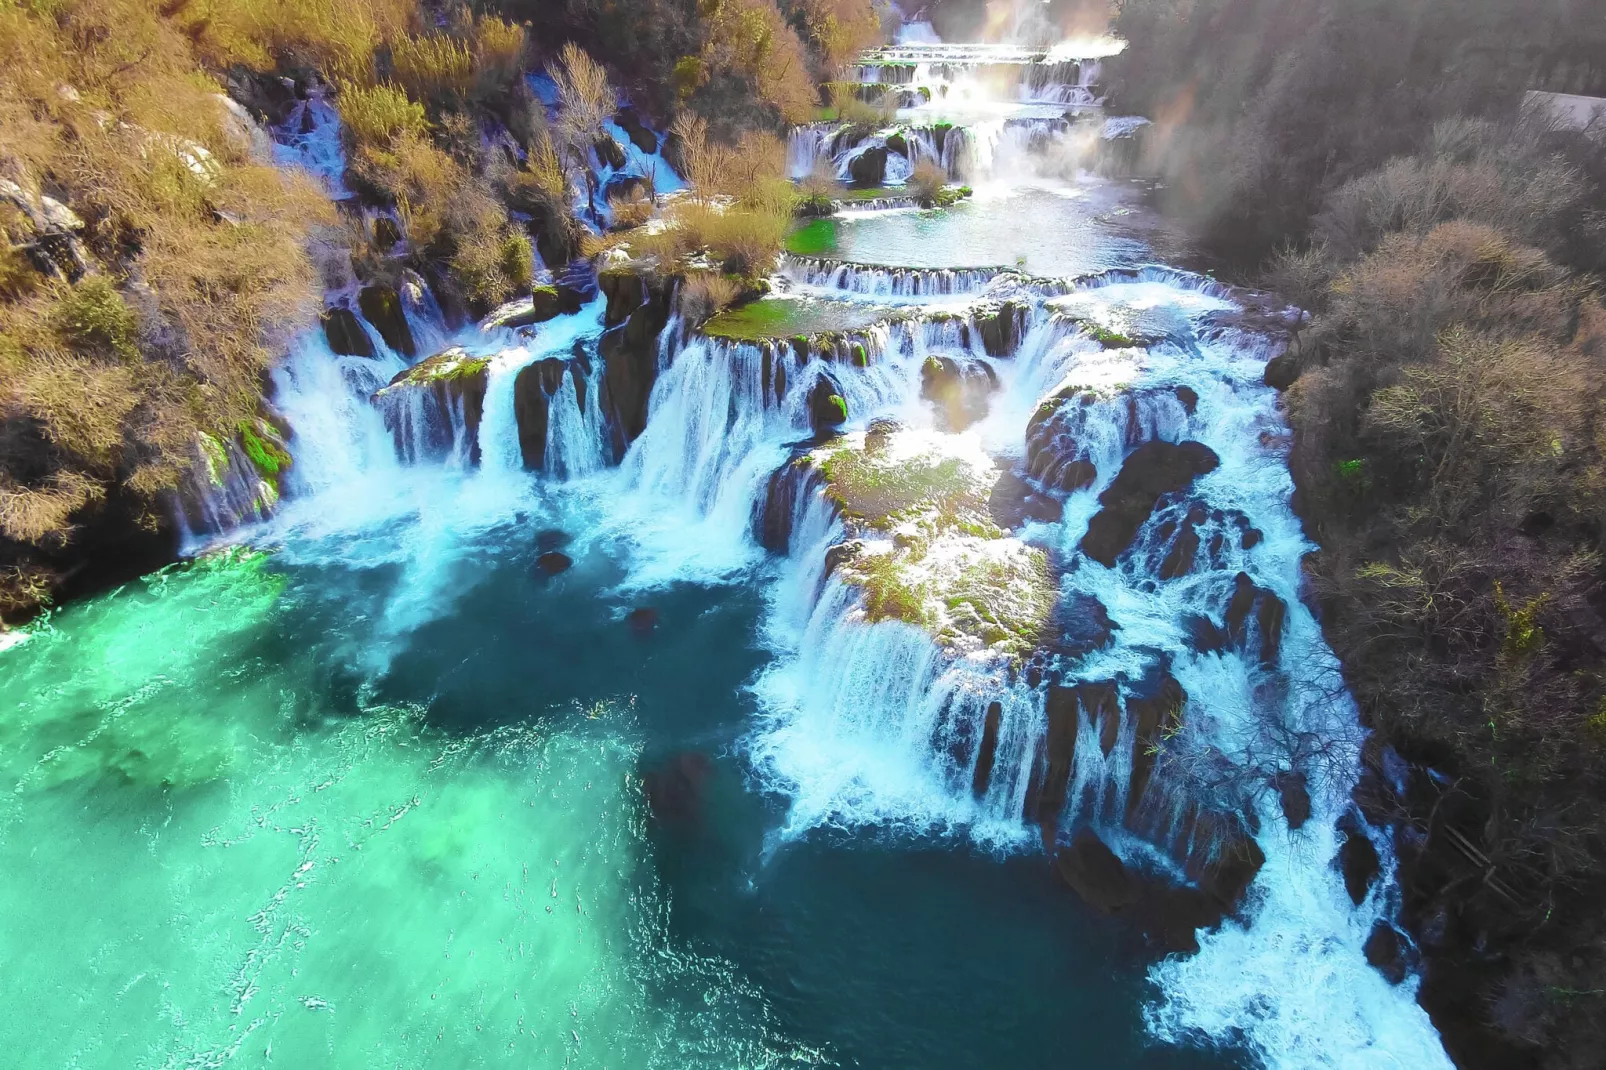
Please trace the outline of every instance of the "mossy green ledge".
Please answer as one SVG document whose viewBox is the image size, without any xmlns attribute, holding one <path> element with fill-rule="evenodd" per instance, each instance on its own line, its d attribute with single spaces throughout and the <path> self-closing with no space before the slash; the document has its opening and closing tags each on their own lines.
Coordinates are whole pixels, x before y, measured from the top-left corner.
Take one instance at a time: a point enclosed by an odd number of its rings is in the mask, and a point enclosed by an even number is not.
<svg viewBox="0 0 1606 1070">
<path fill-rule="evenodd" d="M 972 437 L 876 425 L 870 431 L 846 434 L 810 452 L 801 460 L 821 476 L 826 494 L 839 510 L 850 536 L 830 552 L 834 575 L 863 591 L 863 611 L 869 621 L 898 620 L 922 628 L 950 653 L 984 661 L 1021 662 L 1039 646 L 1049 625 L 1059 593 L 1047 553 L 1006 534 L 991 518 L 988 499 L 1001 473 Z"/>
</svg>

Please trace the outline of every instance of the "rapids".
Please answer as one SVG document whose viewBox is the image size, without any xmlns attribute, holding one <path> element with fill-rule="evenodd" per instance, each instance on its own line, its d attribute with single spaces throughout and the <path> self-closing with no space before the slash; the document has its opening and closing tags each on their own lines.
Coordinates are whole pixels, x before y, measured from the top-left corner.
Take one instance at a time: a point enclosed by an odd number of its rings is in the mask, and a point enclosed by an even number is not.
<svg viewBox="0 0 1606 1070">
<path fill-rule="evenodd" d="M 938 114 L 964 135 L 907 139 L 979 187 L 953 209 L 846 212 L 796 234 L 769 299 L 846 326 L 799 351 L 784 326 L 764 337 L 710 336 L 672 319 L 654 344 L 645 429 L 615 455 L 602 296 L 533 328 L 447 328 L 426 300 L 406 310 L 424 356 L 453 344 L 484 365 L 477 393 L 381 392 L 413 364 L 370 329 L 375 358 L 334 355 L 319 332 L 302 338 L 274 374 L 273 401 L 293 433 L 282 501 L 264 502 L 237 459 L 190 504 L 193 560 L 41 619 L 0 651 L 0 957 L 8 969 L 0 1041 L 18 1067 L 424 1066 L 655 1067 L 1447 1067 L 1410 979 L 1394 987 L 1366 963 L 1361 944 L 1393 908 L 1387 837 L 1374 831 L 1385 873 L 1357 908 L 1332 864 L 1356 771 L 1361 729 L 1317 622 L 1300 599 L 1300 558 L 1310 548 L 1290 507 L 1286 425 L 1261 372 L 1280 342 L 1239 315 L 1252 303 L 1272 320 L 1298 312 L 1173 267 L 1186 243 L 1143 209 L 1141 185 L 1090 175 L 1086 150 L 1102 125 L 1060 118 L 1066 107 L 1096 111 L 1098 41 L 1082 49 L 942 45 L 925 27 L 863 61 L 859 78 L 930 91 L 898 117 L 916 131 Z M 776 475 L 814 436 L 818 384 L 840 397 L 854 432 L 878 418 L 1032 481 L 1063 508 L 1010 529 L 1055 563 L 1054 659 L 1030 671 L 980 650 L 957 656 L 919 625 L 868 618 L 863 591 L 826 567 L 848 524 L 815 481 L 778 500 Z M 1265 859 L 1239 912 L 1178 955 L 1095 913 L 1053 878 L 1042 839 L 1096 827 L 1128 865 L 1168 881 L 1192 880 L 1222 847 L 1195 819 L 1202 806 L 1236 807 Z M 1081 547 L 1124 462 L 1142 442 L 1207 445 L 1219 463 L 1142 523 L 1130 549 L 1103 565 Z M 1107 682 L 1115 708 L 1076 719 L 1070 774 L 1047 834 L 1028 817 L 1042 793 L 1051 691 Z M 1187 695 L 1174 745 L 1219 773 L 1208 790 L 1166 764 L 1148 777 L 1135 702 L 1161 672 Z M 1239 573 L 1287 609 L 1279 632 L 1202 647 L 1196 622 L 1218 618 Z M 970 427 L 949 428 L 923 394 L 924 371 L 941 359 L 984 372 L 996 387 Z M 279 132 L 281 164 L 311 168 L 341 197 L 338 116 L 311 100 L 306 134 Z M 811 127 L 793 136 L 793 170 L 845 163 L 866 146 Z M 1259 772 L 1307 773 L 1313 816 L 1295 831 Z M 1201 536 L 1180 574 L 1159 578 L 1176 527 L 1197 503 Z M 528 383 L 542 376 L 541 471 L 527 471 Z M 1072 458 L 1092 465 L 1092 481 L 1065 491 L 1042 481 Z M 1048 454 L 1027 434 L 1058 396 Z M 663 189 L 679 183 L 661 159 L 635 152 Z M 1077 645 L 1094 606 L 1109 620 L 1105 636 Z"/>
</svg>

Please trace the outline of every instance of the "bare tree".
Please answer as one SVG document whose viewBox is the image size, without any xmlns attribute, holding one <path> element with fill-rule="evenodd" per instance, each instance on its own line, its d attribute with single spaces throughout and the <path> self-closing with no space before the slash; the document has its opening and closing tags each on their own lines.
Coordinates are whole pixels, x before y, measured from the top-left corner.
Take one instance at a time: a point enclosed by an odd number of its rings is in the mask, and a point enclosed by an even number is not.
<svg viewBox="0 0 1606 1070">
<path fill-rule="evenodd" d="M 555 125 L 557 134 L 572 167 L 583 173 L 591 212 L 595 213 L 596 179 L 590 164 L 590 153 L 604 133 L 603 125 L 613 111 L 615 96 L 605 71 L 585 51 L 572 43 L 564 46 L 557 65 L 548 71 L 558 88 L 560 111 Z"/>
</svg>

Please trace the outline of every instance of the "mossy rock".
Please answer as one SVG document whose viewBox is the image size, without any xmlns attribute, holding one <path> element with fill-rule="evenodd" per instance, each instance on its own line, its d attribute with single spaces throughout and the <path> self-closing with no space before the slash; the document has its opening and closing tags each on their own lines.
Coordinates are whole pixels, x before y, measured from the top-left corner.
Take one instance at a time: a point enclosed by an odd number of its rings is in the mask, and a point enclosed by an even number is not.
<svg viewBox="0 0 1606 1070">
<path fill-rule="evenodd" d="M 243 451 L 264 478 L 275 481 L 292 463 L 292 457 L 276 430 L 262 419 L 241 422 L 237 428 L 237 438 Z"/>
<path fill-rule="evenodd" d="M 1058 594 L 1046 552 L 1007 536 L 990 517 L 990 497 L 1000 473 L 974 443 L 958 436 L 909 431 L 883 423 L 868 432 L 846 435 L 812 452 L 807 459 L 820 473 L 827 497 L 836 505 L 852 537 L 851 544 L 830 554 L 832 573 L 863 590 L 865 616 L 872 621 L 898 620 L 923 628 L 945 648 L 974 655 L 1022 659 L 1038 648 L 1049 627 Z"/>
<path fill-rule="evenodd" d="M 454 346 L 421 361 L 396 375 L 378 394 L 382 395 L 401 387 L 410 386 L 422 387 L 465 380 L 482 375 L 486 372 L 491 360 L 490 356 L 473 356 L 462 346 Z"/>
</svg>

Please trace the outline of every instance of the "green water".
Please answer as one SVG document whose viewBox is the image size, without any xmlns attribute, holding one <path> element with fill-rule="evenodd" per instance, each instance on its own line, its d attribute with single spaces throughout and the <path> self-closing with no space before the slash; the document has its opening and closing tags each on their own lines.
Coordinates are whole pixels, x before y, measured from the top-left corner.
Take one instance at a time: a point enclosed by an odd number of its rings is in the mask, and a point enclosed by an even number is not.
<svg viewBox="0 0 1606 1070">
<path fill-rule="evenodd" d="M 643 862 L 648 849 L 645 809 L 635 772 L 641 744 L 627 708 L 600 702 L 555 725 L 529 720 L 464 735 L 430 727 L 422 705 L 361 703 L 356 713 L 328 696 L 316 643 L 295 646 L 302 597 L 269 557 L 239 552 L 166 573 L 70 610 L 0 657 L 0 832 L 0 962 L 6 963 L 0 1045 L 12 1067 L 405 1066 L 761 1066 L 813 1059 L 771 1036 L 758 1003 L 720 962 L 672 948 L 666 938 L 667 903 Z"/>
</svg>

